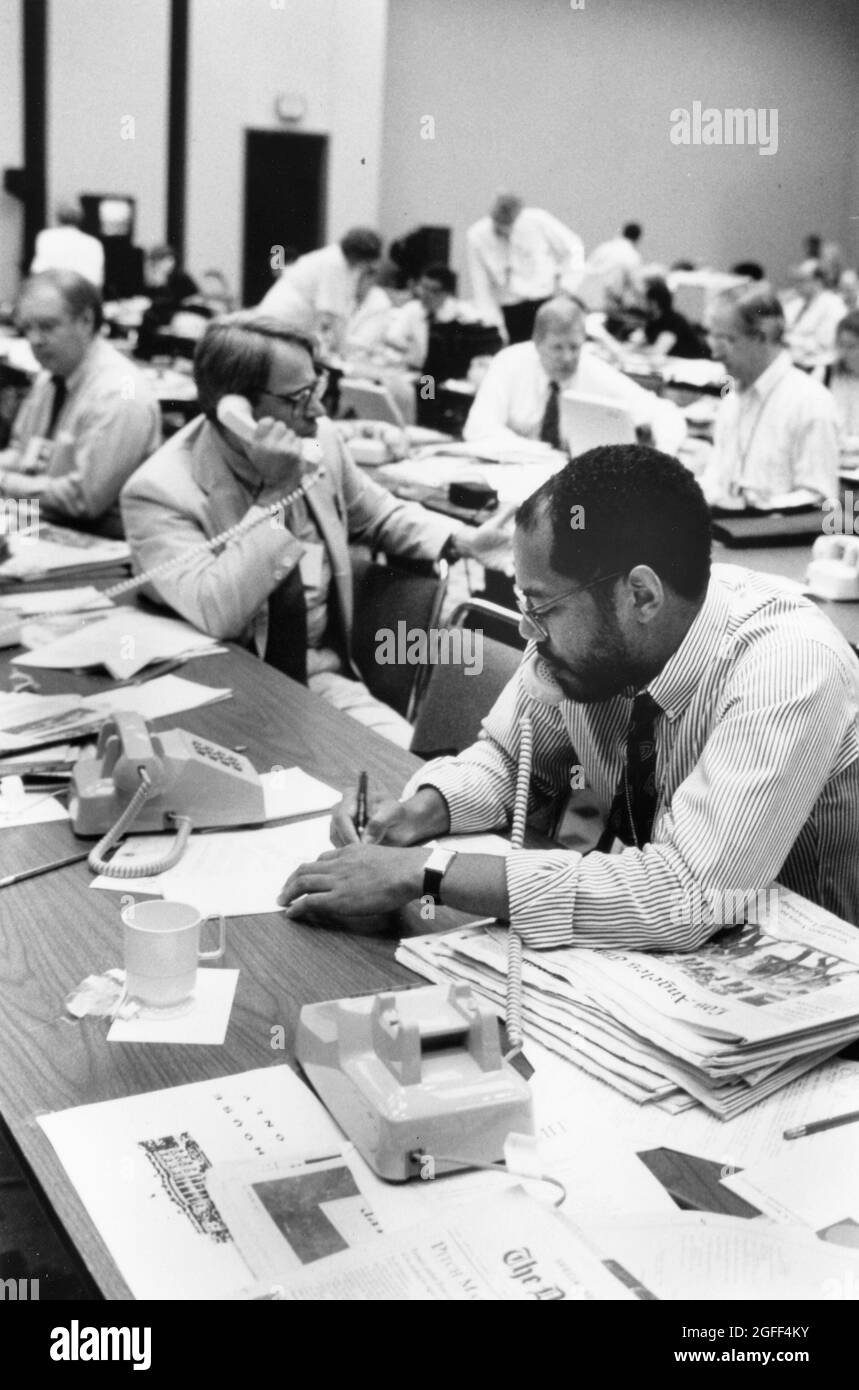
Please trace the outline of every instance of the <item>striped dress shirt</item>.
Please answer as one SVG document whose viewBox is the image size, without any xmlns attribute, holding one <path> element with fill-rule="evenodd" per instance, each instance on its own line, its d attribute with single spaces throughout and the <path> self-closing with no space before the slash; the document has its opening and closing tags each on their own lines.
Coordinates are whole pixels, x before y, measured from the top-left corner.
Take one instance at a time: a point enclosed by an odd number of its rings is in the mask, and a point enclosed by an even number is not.
<svg viewBox="0 0 859 1390">
<path fill-rule="evenodd" d="M 532 948 L 572 945 L 634 949 L 694 949 L 725 921 L 713 906 L 759 892 L 774 879 L 859 926 L 859 663 L 839 633 L 811 602 L 782 593 L 770 578 L 735 566 L 714 565 L 706 599 L 679 647 L 647 689 L 663 711 L 656 719 L 657 803 L 651 842 L 613 854 L 531 850 L 512 851 L 505 859 L 510 921 Z M 403 798 L 423 786 L 435 787 L 449 805 L 452 834 L 498 828 L 510 822 L 515 791 L 519 723 L 526 710 L 533 716 L 534 746 L 529 814 L 559 812 L 571 786 L 582 782 L 607 816 L 623 770 L 633 691 L 601 703 L 538 704 L 523 688 L 521 667 L 486 718 L 480 740 L 457 757 L 435 760 L 413 776 Z"/>
</svg>

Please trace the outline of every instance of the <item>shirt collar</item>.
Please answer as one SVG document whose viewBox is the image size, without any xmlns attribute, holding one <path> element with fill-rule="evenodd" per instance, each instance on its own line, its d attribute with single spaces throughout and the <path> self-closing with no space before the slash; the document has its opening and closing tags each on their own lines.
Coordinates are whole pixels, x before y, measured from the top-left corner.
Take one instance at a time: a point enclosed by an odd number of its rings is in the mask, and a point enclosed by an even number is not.
<svg viewBox="0 0 859 1390">
<path fill-rule="evenodd" d="M 775 388 L 782 379 L 792 369 L 792 361 L 788 352 L 784 349 L 747 389 L 743 394 L 747 396 L 754 393 L 763 398 L 767 396 L 771 390 Z"/>
<path fill-rule="evenodd" d="M 701 674 L 719 658 L 727 627 L 730 612 L 728 596 L 716 578 L 711 576 L 706 598 L 680 645 L 659 673 L 647 688 L 649 692 L 670 719 L 675 719 L 689 702 L 701 679 Z"/>
</svg>

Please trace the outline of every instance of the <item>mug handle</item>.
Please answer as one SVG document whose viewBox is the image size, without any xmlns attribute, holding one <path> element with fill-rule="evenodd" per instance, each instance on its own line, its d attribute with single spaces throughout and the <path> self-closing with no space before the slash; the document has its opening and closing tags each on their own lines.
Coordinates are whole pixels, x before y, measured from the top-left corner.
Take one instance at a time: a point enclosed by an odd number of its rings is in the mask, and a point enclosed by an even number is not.
<svg viewBox="0 0 859 1390">
<path fill-rule="evenodd" d="M 219 924 L 219 943 L 217 949 L 206 952 L 198 951 L 198 961 L 214 961 L 222 959 L 225 953 L 225 919 L 223 914 L 209 914 L 201 921 L 201 928 L 206 922 L 217 920 Z"/>
</svg>

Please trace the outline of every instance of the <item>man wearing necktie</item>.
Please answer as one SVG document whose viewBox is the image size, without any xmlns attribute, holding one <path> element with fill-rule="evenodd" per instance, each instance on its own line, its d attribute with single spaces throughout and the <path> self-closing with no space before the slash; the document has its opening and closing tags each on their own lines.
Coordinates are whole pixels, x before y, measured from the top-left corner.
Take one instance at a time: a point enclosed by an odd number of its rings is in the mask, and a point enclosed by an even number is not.
<svg viewBox="0 0 859 1390">
<path fill-rule="evenodd" d="M 367 691 L 350 656 L 354 604 L 349 542 L 418 560 L 451 559 L 473 551 L 479 533 L 396 499 L 358 469 L 320 403 L 326 385 L 315 360 L 313 343 L 302 334 L 254 311 L 226 316 L 208 326 L 195 354 L 195 377 L 202 414 L 175 435 L 132 478 L 122 493 L 122 514 L 135 565 L 142 572 L 187 556 L 187 561 L 150 585 L 150 594 L 217 639 L 240 640 L 267 661 L 338 708 L 402 746 L 411 743 L 412 726 Z M 243 434 L 218 419 L 218 403 L 227 395 L 245 398 L 249 430 Z M 258 523 L 201 554 L 200 545 L 241 522 Z M 292 496 L 321 467 L 320 476 L 303 496 Z"/>
<path fill-rule="evenodd" d="M 118 499 L 121 487 L 137 466 L 157 448 L 160 441 L 160 410 L 151 388 L 139 368 L 101 338 L 102 307 L 99 292 L 89 280 L 73 271 L 51 270 L 31 277 L 22 287 L 17 308 L 18 324 L 42 370 L 15 418 L 9 448 L 0 453 L 0 496 L 37 502 L 44 517 L 111 536 L 121 536 Z"/>
<path fill-rule="evenodd" d="M 509 828 L 521 777 L 527 777 L 530 824 L 550 834 L 570 794 L 597 802 L 606 832 L 590 854 L 562 848 L 513 850 L 504 857 L 460 851 L 431 889 L 444 906 L 508 921 L 530 948 L 582 947 L 639 950 L 692 950 L 724 927 L 734 926 L 774 881 L 856 926 L 859 919 L 859 669 L 849 646 L 820 610 L 787 594 L 767 576 L 733 565 L 710 563 L 711 529 L 708 507 L 696 480 L 678 461 L 649 447 L 625 445 L 596 448 L 576 457 L 532 494 L 517 511 L 514 549 L 521 634 L 529 641 L 521 665 L 483 722 L 481 738 L 457 756 L 423 765 L 396 800 L 373 801 L 363 841 L 358 845 L 347 801 L 332 821 L 337 852 L 290 875 L 279 899 L 293 915 L 318 920 L 390 911 L 423 894 L 428 839 Z M 533 738 L 522 736 L 527 715 Z"/>
</svg>

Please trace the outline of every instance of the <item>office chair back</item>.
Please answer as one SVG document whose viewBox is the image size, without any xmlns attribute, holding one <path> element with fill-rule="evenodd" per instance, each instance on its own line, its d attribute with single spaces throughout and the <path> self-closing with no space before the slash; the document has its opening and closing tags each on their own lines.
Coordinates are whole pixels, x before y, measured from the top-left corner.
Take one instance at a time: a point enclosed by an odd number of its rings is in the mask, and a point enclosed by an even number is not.
<svg viewBox="0 0 859 1390">
<path fill-rule="evenodd" d="M 384 653 L 377 632 L 392 632 L 398 658 L 408 654 L 408 633 L 418 631 L 427 633 L 439 627 L 441 610 L 447 588 L 448 568 L 445 562 L 412 561 L 390 556 L 386 565 L 373 559 L 367 551 L 352 550 L 354 613 L 352 656 L 370 693 L 407 718 L 411 718 L 418 696 L 428 675 L 428 666 L 400 659 L 390 664 L 379 660 L 379 655 Z"/>
<path fill-rule="evenodd" d="M 424 758 L 457 753 L 476 741 L 483 720 L 519 666 L 525 645 L 519 633 L 519 615 L 489 602 L 473 599 L 457 607 L 448 625 L 480 633 L 480 648 L 468 648 L 472 670 L 464 663 L 433 666 L 418 706 L 411 751 Z M 480 662 L 473 661 L 479 650 Z"/>
</svg>

